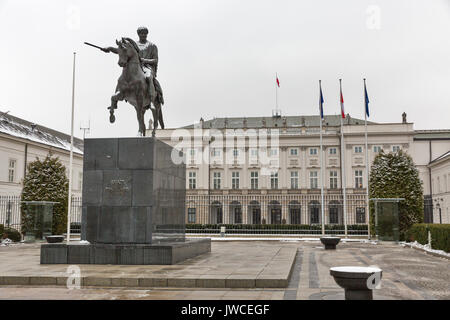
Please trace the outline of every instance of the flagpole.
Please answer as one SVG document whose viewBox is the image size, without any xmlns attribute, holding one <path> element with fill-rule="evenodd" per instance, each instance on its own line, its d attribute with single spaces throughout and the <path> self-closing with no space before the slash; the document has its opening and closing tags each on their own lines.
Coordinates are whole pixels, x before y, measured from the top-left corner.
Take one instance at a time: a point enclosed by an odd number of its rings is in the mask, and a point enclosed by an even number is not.
<svg viewBox="0 0 450 320">
<path fill-rule="evenodd" d="M 76 51 L 73 54 L 73 72 L 72 95 L 72 99 L 71 122 L 71 142 L 70 149 L 69 172 L 69 181 L 68 200 L 68 204 L 67 227 L 67 243 L 71 242 L 70 241 L 70 229 L 71 215 L 72 193 L 72 189 L 73 167 L 73 142 L 74 120 L 74 108 L 75 86 L 75 71 Z"/>
<path fill-rule="evenodd" d="M 344 136 L 343 127 L 342 106 L 341 108 L 341 160 L 342 172 L 343 176 L 341 180 L 343 180 L 341 182 L 343 190 L 343 211 L 344 225 L 345 237 L 347 238 L 348 234 L 347 225 L 347 215 L 346 194 L 346 180 L 345 159 L 345 149 Z M 341 94 L 342 94 L 342 90 L 341 79 L 339 79 L 340 85 Z"/>
<path fill-rule="evenodd" d="M 368 220 L 368 239 L 370 240 L 371 236 L 370 235 L 370 221 L 369 202 L 369 178 L 370 166 L 368 154 L 368 141 L 367 120 L 367 107 L 368 109 L 367 102 L 368 104 L 366 93 L 366 80 L 364 77 L 364 101 L 365 127 L 365 145 L 366 175 L 366 208 Z"/>
<path fill-rule="evenodd" d="M 323 163 L 323 147 L 322 126 L 322 112 L 323 114 L 322 105 L 322 99 L 321 84 L 321 80 L 319 80 L 320 93 L 319 102 L 321 106 L 321 108 L 319 112 L 320 132 L 320 151 L 321 173 L 321 202 L 322 232 L 323 237 L 325 234 L 325 228 L 324 201 L 324 184 Z"/>
</svg>

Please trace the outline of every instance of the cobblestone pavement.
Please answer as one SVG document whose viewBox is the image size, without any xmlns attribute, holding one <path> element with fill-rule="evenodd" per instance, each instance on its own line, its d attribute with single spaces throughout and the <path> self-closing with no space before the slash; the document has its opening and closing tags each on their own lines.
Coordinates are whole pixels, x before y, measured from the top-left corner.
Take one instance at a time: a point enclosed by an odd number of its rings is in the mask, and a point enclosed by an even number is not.
<svg viewBox="0 0 450 320">
<path fill-rule="evenodd" d="M 268 250 L 282 246 L 297 248 L 297 255 L 288 287 L 284 289 L 248 289 L 164 288 L 120 288 L 86 287 L 70 290 L 62 286 L 57 287 L 43 286 L 28 287 L 14 286 L 0 286 L 0 299 L 150 299 L 154 300 L 159 299 L 232 299 L 255 300 L 288 299 L 325 300 L 340 300 L 344 299 L 343 289 L 337 286 L 333 279 L 329 274 L 329 268 L 333 266 L 371 266 L 375 265 L 384 270 L 380 289 L 374 290 L 374 299 L 378 300 L 383 299 L 406 299 L 419 300 L 450 299 L 450 261 L 446 259 L 435 257 L 413 249 L 402 247 L 396 244 L 340 243 L 336 250 L 324 250 L 319 241 L 302 241 L 300 242 L 227 242 L 214 243 L 213 250 L 222 251 L 228 251 L 234 249 L 239 257 L 256 250 Z M 0 247 L 0 265 L 7 263 L 2 257 L 5 249 Z M 27 270 L 27 265 L 15 266 L 22 270 Z M 251 264 L 246 265 L 251 268 Z"/>
</svg>

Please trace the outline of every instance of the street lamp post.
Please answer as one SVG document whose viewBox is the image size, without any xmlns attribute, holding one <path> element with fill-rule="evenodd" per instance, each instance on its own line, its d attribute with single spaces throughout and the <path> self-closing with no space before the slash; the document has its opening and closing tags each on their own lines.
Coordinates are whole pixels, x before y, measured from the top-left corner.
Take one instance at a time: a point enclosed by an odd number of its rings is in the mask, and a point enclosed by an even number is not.
<svg viewBox="0 0 450 320">
<path fill-rule="evenodd" d="M 434 199 L 434 200 L 436 204 L 436 207 L 439 211 L 439 219 L 441 225 L 442 223 L 442 213 L 441 202 L 444 200 L 441 198 L 438 198 Z"/>
</svg>

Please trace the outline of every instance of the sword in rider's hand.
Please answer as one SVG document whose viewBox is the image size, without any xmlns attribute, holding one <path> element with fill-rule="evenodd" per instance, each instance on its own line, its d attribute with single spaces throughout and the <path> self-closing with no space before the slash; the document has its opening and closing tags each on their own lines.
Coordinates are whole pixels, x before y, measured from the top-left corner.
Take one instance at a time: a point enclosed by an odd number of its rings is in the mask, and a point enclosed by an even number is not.
<svg viewBox="0 0 450 320">
<path fill-rule="evenodd" d="M 90 43 L 89 42 L 85 42 L 83 43 L 89 46 L 92 46 L 93 47 L 101 50 L 104 51 L 104 48 L 98 46 Z"/>
</svg>

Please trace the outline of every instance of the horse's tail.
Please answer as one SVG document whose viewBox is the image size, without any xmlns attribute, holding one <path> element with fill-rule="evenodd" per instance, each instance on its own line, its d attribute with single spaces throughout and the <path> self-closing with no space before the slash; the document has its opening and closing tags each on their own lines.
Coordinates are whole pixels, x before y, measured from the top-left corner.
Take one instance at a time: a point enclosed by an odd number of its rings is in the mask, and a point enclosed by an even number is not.
<svg viewBox="0 0 450 320">
<path fill-rule="evenodd" d="M 163 94 L 161 86 L 159 82 L 156 78 L 154 78 L 154 82 L 155 90 L 157 94 L 156 96 L 156 100 L 162 105 L 164 104 L 164 101 Z"/>
</svg>

